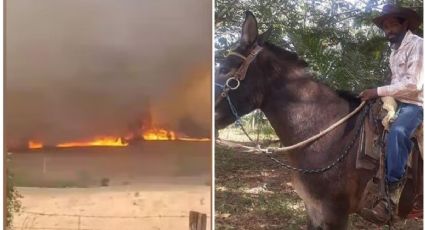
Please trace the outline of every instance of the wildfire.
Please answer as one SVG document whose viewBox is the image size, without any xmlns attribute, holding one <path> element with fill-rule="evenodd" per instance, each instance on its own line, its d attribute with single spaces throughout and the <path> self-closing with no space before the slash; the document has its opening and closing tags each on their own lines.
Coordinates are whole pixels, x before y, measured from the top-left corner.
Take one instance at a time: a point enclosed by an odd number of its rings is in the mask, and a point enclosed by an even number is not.
<svg viewBox="0 0 425 230">
<path fill-rule="evenodd" d="M 94 138 L 90 140 L 82 141 L 74 141 L 56 144 L 50 146 L 60 148 L 83 147 L 94 147 L 98 146 L 117 147 L 124 147 L 129 145 L 133 140 L 152 141 L 194 141 L 198 142 L 203 141 L 210 141 L 210 138 L 195 138 L 189 137 L 185 134 L 161 128 L 148 128 L 150 129 L 140 130 L 137 132 L 130 133 L 123 137 L 106 136 L 102 136 Z M 28 140 L 28 149 L 39 149 L 45 147 L 41 141 Z"/>
<path fill-rule="evenodd" d="M 176 136 L 175 132 L 171 131 L 168 131 L 164 129 L 151 129 L 144 131 L 142 136 L 144 140 L 152 141 L 157 140 L 176 140 Z"/>
<path fill-rule="evenodd" d="M 41 142 L 35 141 L 30 140 L 28 143 L 28 148 L 31 149 L 36 149 L 43 148 L 43 144 Z"/>
<path fill-rule="evenodd" d="M 90 141 L 74 142 L 61 143 L 56 145 L 56 147 L 64 148 L 71 147 L 79 147 L 98 146 L 126 146 L 129 144 L 125 142 L 123 142 L 122 138 L 112 137 L 100 137 L 99 138 L 95 138 L 95 139 Z"/>
</svg>

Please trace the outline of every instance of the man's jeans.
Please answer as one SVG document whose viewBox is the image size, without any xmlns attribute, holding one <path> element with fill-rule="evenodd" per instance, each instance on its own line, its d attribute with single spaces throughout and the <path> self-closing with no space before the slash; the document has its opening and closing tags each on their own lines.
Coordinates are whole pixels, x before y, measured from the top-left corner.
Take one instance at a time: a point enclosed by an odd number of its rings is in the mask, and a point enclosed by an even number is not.
<svg viewBox="0 0 425 230">
<path fill-rule="evenodd" d="M 387 180 L 391 183 L 399 181 L 402 177 L 404 175 L 408 156 L 412 149 L 413 143 L 410 139 L 414 133 L 417 127 L 422 123 L 423 117 L 423 107 L 412 104 L 402 103 L 399 102 L 399 106 L 398 115 L 396 119 L 392 124 L 390 130 L 388 134 L 386 145 L 386 161 L 387 173 L 386 171 Z"/>
</svg>

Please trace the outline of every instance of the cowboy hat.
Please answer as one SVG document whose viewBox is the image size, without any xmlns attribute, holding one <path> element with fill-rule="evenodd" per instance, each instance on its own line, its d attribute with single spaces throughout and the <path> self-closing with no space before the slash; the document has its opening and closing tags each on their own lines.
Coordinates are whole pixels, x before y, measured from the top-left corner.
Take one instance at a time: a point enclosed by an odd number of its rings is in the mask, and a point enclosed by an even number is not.
<svg viewBox="0 0 425 230">
<path fill-rule="evenodd" d="M 373 19 L 373 23 L 377 25 L 378 27 L 382 29 L 384 20 L 390 17 L 396 17 L 406 19 L 408 22 L 408 29 L 412 31 L 416 31 L 421 23 L 422 23 L 421 19 L 417 13 L 414 10 L 407 8 L 395 6 L 395 5 L 388 4 L 383 7 L 381 14 L 377 17 Z"/>
</svg>

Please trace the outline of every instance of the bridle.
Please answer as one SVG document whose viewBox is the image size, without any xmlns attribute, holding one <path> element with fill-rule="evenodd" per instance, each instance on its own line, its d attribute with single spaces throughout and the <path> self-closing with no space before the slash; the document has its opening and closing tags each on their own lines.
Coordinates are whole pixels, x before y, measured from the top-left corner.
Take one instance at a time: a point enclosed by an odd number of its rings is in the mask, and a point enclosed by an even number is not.
<svg viewBox="0 0 425 230">
<path fill-rule="evenodd" d="M 261 51 L 263 50 L 263 46 L 262 48 L 257 43 L 247 56 L 241 54 L 234 51 L 230 51 L 226 56 L 235 56 L 241 58 L 243 61 L 239 68 L 235 71 L 232 71 L 226 74 L 227 79 L 224 85 L 217 83 L 214 84 L 221 88 L 221 92 L 219 96 L 216 100 L 215 105 L 218 105 L 223 99 L 227 99 L 232 110 L 232 113 L 234 107 L 230 100 L 228 93 L 231 90 L 235 90 L 239 88 L 241 82 L 245 79 L 247 71 L 250 65 Z"/>
</svg>

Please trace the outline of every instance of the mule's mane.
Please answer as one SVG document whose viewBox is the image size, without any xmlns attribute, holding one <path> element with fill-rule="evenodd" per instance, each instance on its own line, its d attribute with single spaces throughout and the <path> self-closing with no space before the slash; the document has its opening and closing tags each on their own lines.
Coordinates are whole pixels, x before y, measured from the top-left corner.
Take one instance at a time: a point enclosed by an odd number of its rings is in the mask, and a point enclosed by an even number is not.
<svg viewBox="0 0 425 230">
<path fill-rule="evenodd" d="M 277 57 L 286 61 L 290 61 L 296 63 L 297 67 L 304 68 L 308 66 L 308 64 L 303 59 L 299 57 L 297 53 L 289 51 L 285 49 L 273 44 L 269 42 L 264 42 L 264 46 L 274 53 Z M 355 93 L 349 91 L 343 90 L 336 90 L 336 94 L 340 97 L 344 99 L 352 105 L 357 106 L 361 102 L 359 98 L 357 97 Z M 325 83 L 321 82 L 316 79 L 313 78 L 311 79 L 315 81 L 330 88 L 333 88 L 331 87 Z M 311 77 L 313 77 L 312 74 Z"/>
<path fill-rule="evenodd" d="M 307 67 L 308 65 L 304 60 L 299 57 L 297 53 L 289 51 L 280 47 L 269 42 L 265 42 L 264 45 L 267 48 L 280 58 L 285 60 L 286 61 L 290 61 L 295 63 L 301 67 Z"/>
</svg>

